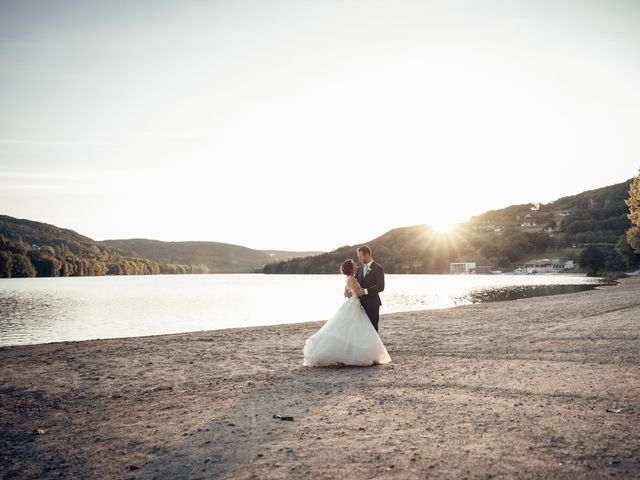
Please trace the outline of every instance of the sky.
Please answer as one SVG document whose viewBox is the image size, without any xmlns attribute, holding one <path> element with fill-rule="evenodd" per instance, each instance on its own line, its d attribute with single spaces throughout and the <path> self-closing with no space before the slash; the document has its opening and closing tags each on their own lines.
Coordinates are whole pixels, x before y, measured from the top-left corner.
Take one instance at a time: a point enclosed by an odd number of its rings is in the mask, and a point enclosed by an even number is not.
<svg viewBox="0 0 640 480">
<path fill-rule="evenodd" d="M 613 0 L 454 1 L 404 0 L 68 1 L 0 0 L 0 214 L 40 221 L 72 229 L 97 240 L 124 238 L 221 241 L 260 249 L 327 250 L 371 240 L 392 228 L 426 223 L 441 230 L 483 212 L 519 203 L 542 202 L 627 180 L 639 172 L 640 153 L 640 2 Z"/>
</svg>

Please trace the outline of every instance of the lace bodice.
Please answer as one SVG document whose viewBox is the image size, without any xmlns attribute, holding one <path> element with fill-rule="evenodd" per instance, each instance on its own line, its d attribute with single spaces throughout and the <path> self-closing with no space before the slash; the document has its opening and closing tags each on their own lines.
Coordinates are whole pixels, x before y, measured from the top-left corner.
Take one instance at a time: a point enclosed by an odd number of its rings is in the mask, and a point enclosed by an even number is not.
<svg viewBox="0 0 640 480">
<path fill-rule="evenodd" d="M 351 277 L 347 276 L 346 281 L 346 289 L 352 293 L 353 293 L 355 297 L 356 295 L 355 287 L 357 286 L 357 280 L 355 280 L 355 277 Z M 352 282 L 349 278 L 353 278 Z"/>
</svg>

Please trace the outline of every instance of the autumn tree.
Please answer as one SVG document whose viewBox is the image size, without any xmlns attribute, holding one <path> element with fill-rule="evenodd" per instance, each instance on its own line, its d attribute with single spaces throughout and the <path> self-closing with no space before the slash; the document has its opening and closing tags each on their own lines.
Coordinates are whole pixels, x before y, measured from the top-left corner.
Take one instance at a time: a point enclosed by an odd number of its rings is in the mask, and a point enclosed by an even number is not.
<svg viewBox="0 0 640 480">
<path fill-rule="evenodd" d="M 13 257 L 11 253 L 6 251 L 0 251 L 0 278 L 11 278 L 11 270 L 13 261 Z"/>
<path fill-rule="evenodd" d="M 11 277 L 15 278 L 22 277 L 36 277 L 36 270 L 31 262 L 30 258 L 25 255 L 19 254 L 14 254 L 12 259 L 11 272 Z"/>
<path fill-rule="evenodd" d="M 627 240 L 635 252 L 640 253 L 640 172 L 634 179 L 629 188 L 629 197 L 625 202 L 629 209 L 628 219 L 632 222 L 632 227 L 627 230 L 626 235 Z"/>
</svg>

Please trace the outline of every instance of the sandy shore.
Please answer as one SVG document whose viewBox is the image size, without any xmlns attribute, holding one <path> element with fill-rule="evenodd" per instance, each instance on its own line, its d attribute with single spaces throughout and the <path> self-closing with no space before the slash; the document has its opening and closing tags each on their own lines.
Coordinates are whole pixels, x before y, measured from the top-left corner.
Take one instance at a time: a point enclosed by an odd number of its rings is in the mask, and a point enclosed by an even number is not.
<svg viewBox="0 0 640 480">
<path fill-rule="evenodd" d="M 394 362 L 390 365 L 364 368 L 302 368 L 301 350 L 306 338 L 321 326 L 321 322 L 148 337 L 0 348 L 0 470 L 4 478 L 328 478 L 640 478 L 640 279 L 625 279 L 621 285 L 586 292 L 440 310 L 386 315 L 380 319 L 380 333 Z M 292 422 L 273 416 L 293 416 Z"/>
</svg>

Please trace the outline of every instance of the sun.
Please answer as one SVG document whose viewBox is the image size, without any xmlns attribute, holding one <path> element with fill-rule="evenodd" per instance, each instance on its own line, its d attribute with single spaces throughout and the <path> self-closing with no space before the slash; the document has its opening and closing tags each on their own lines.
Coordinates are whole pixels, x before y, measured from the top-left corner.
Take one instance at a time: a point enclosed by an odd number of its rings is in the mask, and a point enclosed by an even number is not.
<svg viewBox="0 0 640 480">
<path fill-rule="evenodd" d="M 458 223 L 453 219 L 446 217 L 432 219 L 427 223 L 428 227 L 433 230 L 439 234 L 444 235 L 451 233 L 456 227 Z"/>
</svg>

